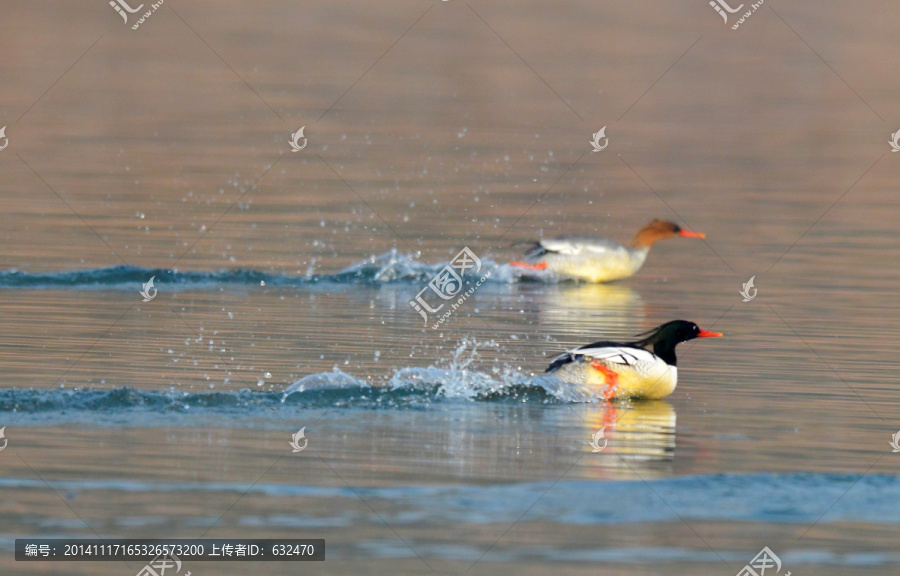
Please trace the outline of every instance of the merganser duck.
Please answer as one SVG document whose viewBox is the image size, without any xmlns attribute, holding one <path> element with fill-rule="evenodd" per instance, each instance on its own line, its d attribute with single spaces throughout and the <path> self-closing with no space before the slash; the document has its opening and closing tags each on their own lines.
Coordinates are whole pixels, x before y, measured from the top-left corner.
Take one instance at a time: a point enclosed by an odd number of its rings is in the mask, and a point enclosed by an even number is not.
<svg viewBox="0 0 900 576">
<path fill-rule="evenodd" d="M 635 337 L 647 336 L 643 339 L 630 343 L 620 343 L 605 341 L 595 342 L 565 353 L 553 359 L 546 372 L 564 382 L 585 386 L 597 390 L 605 400 L 628 398 L 661 399 L 672 393 L 676 387 L 677 376 L 675 348 L 677 344 L 697 338 L 722 337 L 724 334 L 703 330 L 691 321 L 674 320 Z M 652 345 L 653 353 L 644 348 Z"/>
<path fill-rule="evenodd" d="M 676 236 L 696 238 L 705 238 L 705 234 L 685 230 L 673 222 L 655 219 L 639 230 L 627 247 L 605 238 L 597 238 L 582 236 L 565 236 L 537 241 L 525 254 L 527 262 L 509 262 L 514 266 L 535 270 L 549 270 L 561 277 L 584 280 L 590 282 L 607 282 L 630 277 L 641 268 L 653 244 L 660 240 Z"/>
</svg>

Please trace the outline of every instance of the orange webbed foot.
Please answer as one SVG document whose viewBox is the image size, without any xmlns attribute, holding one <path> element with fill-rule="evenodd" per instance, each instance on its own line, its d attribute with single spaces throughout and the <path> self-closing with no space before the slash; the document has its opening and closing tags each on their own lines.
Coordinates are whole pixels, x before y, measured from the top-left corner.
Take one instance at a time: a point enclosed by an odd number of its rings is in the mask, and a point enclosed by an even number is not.
<svg viewBox="0 0 900 576">
<path fill-rule="evenodd" d="M 545 270 L 548 266 L 547 262 L 543 262 L 536 264 L 530 264 L 522 262 L 517 261 L 513 261 L 509 263 L 512 267 L 513 266 L 525 268 L 531 270 L 537 270 L 535 271 Z"/>
</svg>

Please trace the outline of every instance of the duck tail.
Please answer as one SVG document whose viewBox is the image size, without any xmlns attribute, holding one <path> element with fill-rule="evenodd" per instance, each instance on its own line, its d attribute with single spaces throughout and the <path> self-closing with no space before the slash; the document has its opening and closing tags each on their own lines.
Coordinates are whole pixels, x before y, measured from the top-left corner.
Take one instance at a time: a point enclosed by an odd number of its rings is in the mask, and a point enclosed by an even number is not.
<svg viewBox="0 0 900 576">
<path fill-rule="evenodd" d="M 577 356 L 570 352 L 566 352 L 554 358 L 544 373 L 550 373 L 555 371 L 565 365 L 575 361 Z"/>
<path fill-rule="evenodd" d="M 550 252 L 539 242 L 529 242 L 530 247 L 529 247 L 524 254 L 526 258 L 537 258 L 542 256 Z"/>
</svg>

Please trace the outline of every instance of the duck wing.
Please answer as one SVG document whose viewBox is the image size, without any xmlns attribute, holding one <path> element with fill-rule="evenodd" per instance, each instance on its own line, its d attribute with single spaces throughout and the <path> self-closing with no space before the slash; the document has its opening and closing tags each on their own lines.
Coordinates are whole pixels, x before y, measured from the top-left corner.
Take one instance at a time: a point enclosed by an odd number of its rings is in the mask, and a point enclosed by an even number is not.
<svg viewBox="0 0 900 576">
<path fill-rule="evenodd" d="M 572 256 L 584 253 L 601 254 L 621 249 L 622 245 L 605 238 L 598 238 L 583 236 L 563 236 L 549 239 L 542 239 L 537 244 L 544 253 L 550 252 Z"/>
<path fill-rule="evenodd" d="M 641 363 L 657 361 L 657 356 L 651 352 L 642 348 L 605 341 L 590 344 L 562 354 L 553 359 L 546 372 L 552 372 L 569 363 L 590 359 L 591 361 L 598 360 L 610 366 L 634 366 Z"/>
</svg>

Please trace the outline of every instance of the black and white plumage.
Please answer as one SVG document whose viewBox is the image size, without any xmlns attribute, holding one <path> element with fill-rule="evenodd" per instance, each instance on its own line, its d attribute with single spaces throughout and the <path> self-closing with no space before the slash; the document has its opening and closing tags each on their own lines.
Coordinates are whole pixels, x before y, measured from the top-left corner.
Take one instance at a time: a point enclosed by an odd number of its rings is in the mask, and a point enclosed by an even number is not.
<svg viewBox="0 0 900 576">
<path fill-rule="evenodd" d="M 552 360 L 546 371 L 560 380 L 594 389 L 607 400 L 615 398 L 637 398 L 658 399 L 672 394 L 677 384 L 677 375 L 675 347 L 678 343 L 697 338 L 723 336 L 719 334 L 700 329 L 695 323 L 676 319 L 642 335 L 646 337 L 631 343 L 621 343 L 606 341 L 595 342 L 561 354 Z M 652 346 L 653 351 L 645 349 Z"/>
</svg>

